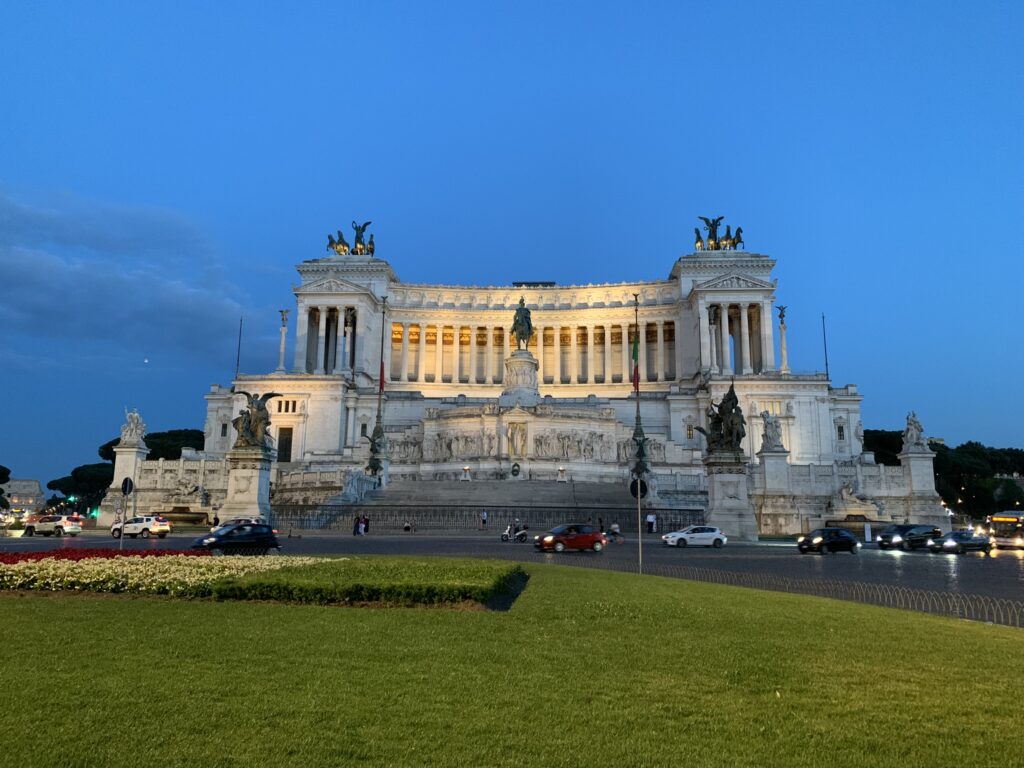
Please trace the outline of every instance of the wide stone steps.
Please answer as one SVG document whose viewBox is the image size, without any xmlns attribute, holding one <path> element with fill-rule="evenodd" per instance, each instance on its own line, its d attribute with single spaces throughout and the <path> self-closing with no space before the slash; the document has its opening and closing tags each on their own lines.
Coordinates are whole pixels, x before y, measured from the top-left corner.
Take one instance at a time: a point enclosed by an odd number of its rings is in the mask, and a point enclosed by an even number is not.
<svg viewBox="0 0 1024 768">
<path fill-rule="evenodd" d="M 501 506 L 583 508 L 635 508 L 636 503 L 625 486 L 613 483 L 595 483 L 518 480 L 484 481 L 394 481 L 384 488 L 370 492 L 360 504 L 365 507 L 385 506 Z"/>
</svg>

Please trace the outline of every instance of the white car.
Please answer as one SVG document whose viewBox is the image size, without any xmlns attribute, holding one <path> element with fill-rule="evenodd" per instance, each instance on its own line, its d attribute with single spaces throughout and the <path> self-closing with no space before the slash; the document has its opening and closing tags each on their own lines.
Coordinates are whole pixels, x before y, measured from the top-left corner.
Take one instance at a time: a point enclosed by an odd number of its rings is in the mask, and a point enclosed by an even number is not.
<svg viewBox="0 0 1024 768">
<path fill-rule="evenodd" d="M 149 538 L 152 534 L 164 539 L 172 530 L 172 525 L 168 519 L 158 516 L 142 516 L 128 519 L 124 526 L 124 534 L 132 538 L 139 536 L 143 538 Z M 121 525 L 118 521 L 111 528 L 111 537 L 120 538 L 122 534 Z"/>
<path fill-rule="evenodd" d="M 41 535 L 46 536 L 59 536 L 65 535 L 75 536 L 81 532 L 82 528 L 79 520 L 71 516 L 51 515 L 44 515 L 35 522 L 26 524 L 23 536 Z"/>
<path fill-rule="evenodd" d="M 726 535 L 719 528 L 702 525 L 692 525 L 684 529 L 665 534 L 661 537 L 664 543 L 668 546 L 682 547 L 691 546 L 706 546 L 721 548 L 728 540 Z"/>
</svg>

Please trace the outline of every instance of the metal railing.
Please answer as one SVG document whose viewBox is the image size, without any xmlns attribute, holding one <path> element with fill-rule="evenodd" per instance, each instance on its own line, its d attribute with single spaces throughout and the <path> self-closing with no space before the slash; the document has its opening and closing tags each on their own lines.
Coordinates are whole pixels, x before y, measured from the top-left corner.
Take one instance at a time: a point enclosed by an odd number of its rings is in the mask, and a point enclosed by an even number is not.
<svg viewBox="0 0 1024 768">
<path fill-rule="evenodd" d="M 526 507 L 505 505 L 397 505 L 375 504 L 371 506 L 349 505 L 284 505 L 273 505 L 273 519 L 277 528 L 312 529 L 345 529 L 351 526 L 355 515 L 368 515 L 376 532 L 397 532 L 403 530 L 406 523 L 414 524 L 418 530 L 472 531 L 479 529 L 481 513 L 486 510 L 488 514 L 488 528 L 502 528 L 517 518 L 534 530 L 544 530 L 567 522 L 603 522 L 606 527 L 617 521 L 624 532 L 637 532 L 636 511 L 618 507 L 579 507 L 549 506 Z M 695 511 L 643 508 L 644 519 L 651 512 L 656 514 L 658 531 L 678 530 L 689 525 L 703 523 L 703 514 Z"/>
</svg>

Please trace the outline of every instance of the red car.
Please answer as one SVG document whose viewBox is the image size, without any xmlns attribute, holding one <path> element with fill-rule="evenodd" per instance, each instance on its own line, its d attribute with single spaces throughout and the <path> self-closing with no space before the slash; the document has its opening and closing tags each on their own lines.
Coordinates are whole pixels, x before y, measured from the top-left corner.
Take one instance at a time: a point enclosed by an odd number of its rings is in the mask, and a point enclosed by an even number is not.
<svg viewBox="0 0 1024 768">
<path fill-rule="evenodd" d="M 534 541 L 535 547 L 542 551 L 552 550 L 556 552 L 561 552 L 567 549 L 602 551 L 608 543 L 607 538 L 595 526 L 588 524 L 567 524 L 555 527 L 546 533 L 535 536 Z"/>
</svg>

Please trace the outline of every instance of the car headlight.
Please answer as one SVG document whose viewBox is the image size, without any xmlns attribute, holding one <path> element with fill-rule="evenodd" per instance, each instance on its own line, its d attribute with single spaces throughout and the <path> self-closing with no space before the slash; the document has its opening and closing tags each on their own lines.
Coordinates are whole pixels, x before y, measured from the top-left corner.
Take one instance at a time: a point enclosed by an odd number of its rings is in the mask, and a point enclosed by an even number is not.
<svg viewBox="0 0 1024 768">
<path fill-rule="evenodd" d="M 892 543 L 896 544 L 901 543 L 903 539 L 900 535 L 897 534 L 892 536 Z"/>
<path fill-rule="evenodd" d="M 812 541 L 813 544 L 819 544 L 823 541 L 823 537 L 817 536 L 819 537 L 815 537 Z"/>
<path fill-rule="evenodd" d="M 943 542 L 943 546 L 948 548 L 952 548 L 957 546 L 957 543 L 953 540 L 947 540 Z"/>
<path fill-rule="evenodd" d="M 927 546 L 930 546 L 928 547 L 934 546 L 935 543 L 933 539 L 929 538 L 928 540 L 927 538 Z"/>
<path fill-rule="evenodd" d="M 209 544 L 214 542 L 217 541 L 217 537 L 207 537 L 203 539 L 202 538 L 202 543 L 205 544 Z"/>
<path fill-rule="evenodd" d="M 882 537 L 883 536 L 880 535 L 876 536 L 876 542 L 882 542 Z"/>
<path fill-rule="evenodd" d="M 554 541 L 554 537 L 552 536 L 545 536 L 543 540 L 546 543 L 550 543 Z"/>
<path fill-rule="evenodd" d="M 806 537 L 805 536 L 801 536 L 797 538 L 797 543 L 801 543 L 805 541 Z"/>
</svg>

